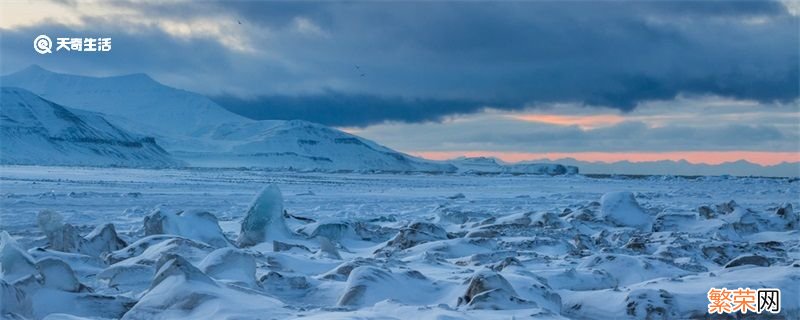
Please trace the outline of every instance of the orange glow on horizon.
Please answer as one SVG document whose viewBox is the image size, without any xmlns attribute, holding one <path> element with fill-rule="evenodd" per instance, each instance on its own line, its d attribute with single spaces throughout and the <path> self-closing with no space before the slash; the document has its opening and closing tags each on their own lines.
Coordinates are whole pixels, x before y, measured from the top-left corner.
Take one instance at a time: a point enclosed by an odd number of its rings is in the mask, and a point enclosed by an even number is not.
<svg viewBox="0 0 800 320">
<path fill-rule="evenodd" d="M 618 124 L 626 120 L 626 118 L 618 115 L 609 114 L 573 116 L 549 114 L 524 114 L 511 116 L 511 118 L 523 121 L 532 122 L 537 122 L 563 126 L 576 125 L 584 129 L 590 129 Z"/>
<path fill-rule="evenodd" d="M 456 158 L 461 156 L 472 157 L 495 157 L 507 162 L 515 162 L 546 159 L 555 160 L 566 158 L 571 158 L 582 161 L 597 162 L 616 162 L 620 161 L 643 162 L 666 160 L 678 161 L 683 160 L 696 164 L 709 164 L 713 165 L 741 160 L 761 165 L 774 165 L 784 162 L 800 162 L 800 152 L 775 152 L 753 151 L 687 151 L 665 152 L 584 152 L 562 153 L 535 153 L 513 152 L 479 151 L 425 151 L 421 152 L 409 152 L 412 154 L 421 157 L 434 160 L 444 160 Z"/>
</svg>

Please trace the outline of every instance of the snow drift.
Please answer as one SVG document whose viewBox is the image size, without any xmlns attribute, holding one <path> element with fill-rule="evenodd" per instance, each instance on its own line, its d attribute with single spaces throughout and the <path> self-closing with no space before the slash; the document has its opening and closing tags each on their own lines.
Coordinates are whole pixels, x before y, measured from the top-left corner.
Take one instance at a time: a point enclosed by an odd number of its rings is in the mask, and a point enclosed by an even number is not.
<svg viewBox="0 0 800 320">
<path fill-rule="evenodd" d="M 633 227 L 649 230 L 651 223 L 651 218 L 640 206 L 631 192 L 611 192 L 603 195 L 600 201 L 601 205 L 600 213 L 601 217 L 617 225 Z"/>
</svg>

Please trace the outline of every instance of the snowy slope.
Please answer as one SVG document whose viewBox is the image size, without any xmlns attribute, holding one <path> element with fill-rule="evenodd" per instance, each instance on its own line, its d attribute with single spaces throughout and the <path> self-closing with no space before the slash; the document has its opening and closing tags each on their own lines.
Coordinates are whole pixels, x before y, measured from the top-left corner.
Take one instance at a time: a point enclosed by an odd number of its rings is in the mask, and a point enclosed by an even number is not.
<svg viewBox="0 0 800 320">
<path fill-rule="evenodd" d="M 166 150 L 193 166 L 257 167 L 282 169 L 413 172 L 452 172 L 456 169 L 451 165 L 417 158 L 395 151 L 372 142 L 326 126 L 300 121 L 256 121 L 231 113 L 202 95 L 165 86 L 142 74 L 100 78 L 53 73 L 37 66 L 32 66 L 19 72 L 4 76 L 0 80 L 5 85 L 24 88 L 62 105 L 104 113 L 110 122 L 121 128 L 155 137 Z"/>
<path fill-rule="evenodd" d="M 157 145 L 154 139 L 130 133 L 111 124 L 101 116 L 90 112 L 69 109 L 46 100 L 24 89 L 3 87 L 0 103 L 0 163 L 9 164 L 101 165 L 159 167 L 180 165 L 179 161 L 173 160 L 167 152 Z"/>
<path fill-rule="evenodd" d="M 62 105 L 111 115 L 133 120 L 143 128 L 160 135 L 173 136 L 197 136 L 207 132 L 223 122 L 248 121 L 247 119 L 225 110 L 204 96 L 186 91 L 165 86 L 155 81 L 145 74 L 136 74 L 101 78 L 55 73 L 34 65 L 21 71 L 2 77 L 2 85 L 23 88 Z"/>
<path fill-rule="evenodd" d="M 398 152 L 376 143 L 342 131 L 322 125 L 300 120 L 273 120 L 242 123 L 226 123 L 219 126 L 204 139 L 224 146 L 221 151 L 197 152 L 179 150 L 175 154 L 195 166 L 208 167 L 253 167 L 279 169 L 336 171 L 426 172 L 455 172 L 456 168 L 450 164 L 418 158 Z"/>
<path fill-rule="evenodd" d="M 273 127 L 258 133 L 247 142 L 233 147 L 232 152 L 244 158 L 249 158 L 255 162 L 268 161 L 278 167 L 313 168 L 320 168 L 334 170 L 346 170 L 350 169 L 363 170 L 443 172 L 454 172 L 456 168 L 448 164 L 434 162 L 412 157 L 377 144 L 373 142 L 326 126 L 298 120 L 283 121 Z"/>
</svg>

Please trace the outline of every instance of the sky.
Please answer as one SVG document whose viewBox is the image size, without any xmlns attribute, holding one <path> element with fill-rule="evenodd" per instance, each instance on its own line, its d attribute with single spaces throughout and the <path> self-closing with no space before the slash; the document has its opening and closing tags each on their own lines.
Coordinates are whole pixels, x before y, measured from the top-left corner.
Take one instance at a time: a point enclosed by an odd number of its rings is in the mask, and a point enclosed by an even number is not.
<svg viewBox="0 0 800 320">
<path fill-rule="evenodd" d="M 486 155 L 510 161 L 568 157 L 591 161 L 646 161 L 670 159 L 712 164 L 743 159 L 765 165 L 800 159 L 800 3 L 789 1 L 554 1 L 500 2 L 452 1 L 391 2 L 127 1 L 10 1 L 0 3 L 0 72 L 6 75 L 35 63 L 52 71 L 99 76 L 144 73 L 167 85 L 204 94 L 230 110 L 255 119 L 302 119 L 334 126 L 405 152 L 434 159 Z M 38 55 L 32 48 L 33 39 L 39 35 L 113 38 L 112 53 Z"/>
</svg>

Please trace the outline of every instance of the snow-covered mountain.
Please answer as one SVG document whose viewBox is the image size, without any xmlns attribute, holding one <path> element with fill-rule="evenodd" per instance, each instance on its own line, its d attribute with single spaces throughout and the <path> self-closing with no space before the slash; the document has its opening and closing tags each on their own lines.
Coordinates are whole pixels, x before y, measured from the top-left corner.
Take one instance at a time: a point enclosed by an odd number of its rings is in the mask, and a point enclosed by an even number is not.
<svg viewBox="0 0 800 320">
<path fill-rule="evenodd" d="M 219 124 L 225 122 L 245 122 L 249 120 L 225 110 L 204 96 L 190 92 L 162 85 L 145 74 L 137 74 L 109 77 L 92 77 L 55 73 L 34 65 L 18 72 L 1 77 L 3 85 L 24 88 L 45 98 L 65 106 L 98 112 L 135 121 L 135 124 L 125 124 L 128 128 L 166 136 L 200 136 L 212 130 Z"/>
<path fill-rule="evenodd" d="M 131 133 L 115 126 L 99 115 L 91 112 L 70 109 L 44 99 L 24 89 L 6 87 L 2 87 L 0 97 L 0 163 L 9 164 L 87 165 L 149 167 L 177 166 L 181 163 L 175 160 L 151 138 Z"/>
<path fill-rule="evenodd" d="M 179 157 L 197 166 L 252 167 L 305 170 L 344 171 L 424 172 L 456 172 L 456 167 L 446 163 L 436 162 L 410 156 L 348 133 L 322 125 L 300 120 L 280 121 L 276 120 L 242 124 L 230 123 L 218 127 L 211 136 L 214 140 L 232 142 L 228 152 L 175 152 Z"/>
<path fill-rule="evenodd" d="M 361 170 L 410 171 L 441 172 L 451 172 L 456 169 L 448 164 L 434 162 L 412 157 L 348 133 L 318 124 L 297 120 L 276 121 L 274 126 L 267 128 L 232 148 L 232 153 L 250 161 L 255 165 L 262 161 L 269 161 L 282 167 L 307 168 L 320 168 L 336 170 L 345 170 L 353 168 Z"/>
<path fill-rule="evenodd" d="M 3 76 L 0 80 L 4 85 L 25 88 L 47 99 L 66 106 L 104 113 L 111 123 L 125 129 L 155 137 L 167 151 L 192 166 L 204 166 L 253 167 L 307 170 L 346 171 L 431 172 L 453 172 L 457 169 L 450 164 L 422 159 L 395 151 L 365 139 L 325 126 L 302 121 L 259 121 L 246 118 L 228 111 L 202 95 L 165 86 L 142 74 L 112 77 L 89 77 L 55 73 L 35 65 L 15 73 Z"/>
<path fill-rule="evenodd" d="M 448 161 L 458 168 L 458 172 L 462 173 L 483 174 L 546 174 L 551 175 L 574 174 L 580 173 L 578 167 L 574 166 L 569 166 L 553 163 L 521 163 L 511 164 L 505 163 L 495 158 L 487 157 L 462 157 Z"/>
</svg>

